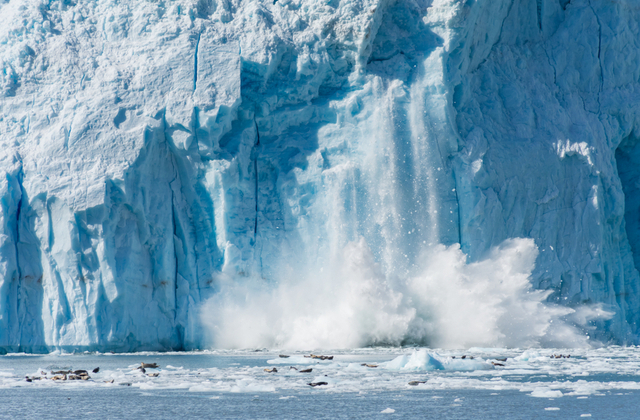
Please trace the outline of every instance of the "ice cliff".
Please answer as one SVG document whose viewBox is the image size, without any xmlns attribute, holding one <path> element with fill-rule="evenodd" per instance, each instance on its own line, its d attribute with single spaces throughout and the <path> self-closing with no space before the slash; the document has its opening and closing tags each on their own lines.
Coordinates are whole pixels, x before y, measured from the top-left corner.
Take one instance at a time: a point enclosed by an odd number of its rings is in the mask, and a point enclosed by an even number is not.
<svg viewBox="0 0 640 420">
<path fill-rule="evenodd" d="M 220 292 L 223 282 L 275 281 L 285 265 L 294 273 L 317 264 L 354 241 L 365 241 L 378 270 L 400 278 L 412 270 L 429 246 L 458 244 L 471 262 L 484 259 L 492 249 L 510 238 L 532 238 L 540 251 L 530 280 L 534 288 L 552 291 L 547 300 L 569 306 L 600 303 L 615 316 L 595 322 L 597 338 L 622 343 L 639 342 L 640 190 L 640 8 L 634 0 L 119 0 L 0 0 L 0 346 L 4 351 L 185 349 L 203 347 L 199 305 Z"/>
</svg>

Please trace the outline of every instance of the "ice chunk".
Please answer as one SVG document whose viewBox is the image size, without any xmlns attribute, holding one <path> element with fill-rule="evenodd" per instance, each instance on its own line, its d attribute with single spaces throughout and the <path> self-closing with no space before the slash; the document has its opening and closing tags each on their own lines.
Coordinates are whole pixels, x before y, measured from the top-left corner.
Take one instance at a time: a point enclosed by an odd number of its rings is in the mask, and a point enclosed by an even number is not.
<svg viewBox="0 0 640 420">
<path fill-rule="evenodd" d="M 563 393 L 559 390 L 553 390 L 547 387 L 536 387 L 532 393 L 531 394 L 532 397 L 543 398 L 558 398 L 563 397 Z"/>
<path fill-rule="evenodd" d="M 380 366 L 389 370 L 412 371 L 449 370 L 454 371 L 489 370 L 495 367 L 481 359 L 458 359 L 444 358 L 434 353 L 430 353 L 425 349 L 414 351 L 410 356 L 404 355 L 400 356 L 388 362 L 381 363 Z"/>
</svg>

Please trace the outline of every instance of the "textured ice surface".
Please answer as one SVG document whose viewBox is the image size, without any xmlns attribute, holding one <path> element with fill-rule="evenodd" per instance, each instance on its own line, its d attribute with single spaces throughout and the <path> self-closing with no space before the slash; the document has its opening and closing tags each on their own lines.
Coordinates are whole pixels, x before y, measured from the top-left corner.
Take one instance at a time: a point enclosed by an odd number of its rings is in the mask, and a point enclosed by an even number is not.
<svg viewBox="0 0 640 420">
<path fill-rule="evenodd" d="M 538 398 L 550 398 L 590 396 L 604 392 L 639 390 L 640 361 L 637 348 L 608 347 L 601 349 L 547 349 L 536 352 L 502 348 L 457 350 L 374 348 L 332 352 L 333 360 L 321 361 L 304 357 L 305 353 L 288 354 L 290 358 L 280 358 L 277 353 L 248 351 L 223 351 L 169 354 L 148 352 L 124 355 L 97 354 L 53 354 L 42 357 L 11 354 L 0 357 L 0 389 L 65 387 L 73 389 L 94 388 L 108 389 L 124 385 L 143 390 L 181 389 L 202 393 L 303 393 L 310 389 L 308 382 L 328 382 L 325 386 L 316 387 L 313 392 L 346 393 L 411 390 L 480 390 L 503 391 L 515 390 Z M 99 373 L 89 372 L 90 380 L 53 381 L 51 371 L 84 369 L 89 371 L 100 366 Z M 159 369 L 149 369 L 144 373 L 137 369 L 142 361 L 159 363 Z M 25 376 L 39 379 L 25 380 Z M 149 373 L 160 373 L 155 378 Z M 310 368 L 311 372 L 300 372 Z"/>
<path fill-rule="evenodd" d="M 383 278 L 409 278 L 432 246 L 458 244 L 471 261 L 482 261 L 490 250 L 512 237 L 532 237 L 540 251 L 530 280 L 535 288 L 550 290 L 549 301 L 570 306 L 599 303 L 616 316 L 596 322 L 595 337 L 626 342 L 638 341 L 640 233 L 637 177 L 640 93 L 639 10 L 633 1 L 577 0 L 485 0 L 473 2 L 444 0 L 264 1 L 183 0 L 152 2 L 102 0 L 90 2 L 12 0 L 0 2 L 0 347 L 8 351 L 90 348 L 122 350 L 195 348 L 204 345 L 199 306 L 230 283 L 277 283 L 283 274 L 318 270 L 362 237 Z"/>
<path fill-rule="evenodd" d="M 576 418 L 591 415 L 595 418 L 635 418 L 640 391 L 638 384 L 640 364 L 637 347 L 611 347 L 597 350 L 551 349 L 528 352 L 527 361 L 522 360 L 522 350 L 497 348 L 448 351 L 428 349 L 372 348 L 332 352 L 333 360 L 318 361 L 303 357 L 304 353 L 286 353 L 290 358 L 279 358 L 278 352 L 234 351 L 114 354 L 84 354 L 14 355 L 0 356 L 0 401 L 3 419 L 17 418 L 26 412 L 35 417 L 62 417 L 78 410 L 94 417 L 125 418 L 151 416 L 158 419 L 185 418 L 298 418 L 302 412 L 319 419 L 340 417 L 360 419 L 374 418 L 385 410 L 408 418 L 445 419 L 545 418 Z M 381 366 L 397 357 L 428 353 L 440 360 L 497 362 L 495 358 L 507 359 L 491 370 L 388 370 Z M 101 370 L 88 380 L 53 381 L 42 377 L 43 370 L 50 379 L 52 370 L 92 369 L 99 366 Z M 160 369 L 147 369 L 159 375 L 151 378 L 135 368 L 142 362 L 158 362 Z M 27 383 L 24 375 L 41 377 Z M 328 384 L 314 387 L 307 385 L 313 381 Z M 284 364 L 269 364 L 274 360 L 284 360 Z M 275 367 L 278 372 L 265 372 Z M 560 354 L 571 357 L 557 358 Z"/>
</svg>

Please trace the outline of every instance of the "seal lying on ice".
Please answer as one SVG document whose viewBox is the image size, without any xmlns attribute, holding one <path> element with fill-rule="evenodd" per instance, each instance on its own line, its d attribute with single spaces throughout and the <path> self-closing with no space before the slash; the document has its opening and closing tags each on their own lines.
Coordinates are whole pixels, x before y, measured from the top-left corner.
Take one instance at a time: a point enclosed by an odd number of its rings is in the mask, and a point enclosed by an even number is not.
<svg viewBox="0 0 640 420">
<path fill-rule="evenodd" d="M 308 383 L 309 386 L 314 387 L 328 385 L 328 383 L 326 382 L 311 382 L 313 383 Z"/>
<path fill-rule="evenodd" d="M 160 367 L 156 364 L 158 363 L 146 363 L 142 362 L 141 365 L 142 368 L 152 368 L 156 369 Z"/>
</svg>

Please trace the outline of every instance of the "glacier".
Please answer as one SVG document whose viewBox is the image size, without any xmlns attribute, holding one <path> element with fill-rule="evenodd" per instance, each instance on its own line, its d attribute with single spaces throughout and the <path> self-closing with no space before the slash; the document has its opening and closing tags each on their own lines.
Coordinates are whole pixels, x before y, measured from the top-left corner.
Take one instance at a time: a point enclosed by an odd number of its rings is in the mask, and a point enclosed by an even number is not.
<svg viewBox="0 0 640 420">
<path fill-rule="evenodd" d="M 501 247 L 516 253 L 528 251 L 521 271 L 549 304 L 570 308 L 594 304 L 613 315 L 590 320 L 588 334 L 604 342 L 639 344 L 640 190 L 640 9 L 633 0 L 185 0 L 136 1 L 0 0 L 0 347 L 1 351 L 102 350 L 113 351 L 195 349 L 207 346 L 202 307 L 219 302 L 229 284 L 274 284 L 285 271 L 288 277 L 314 270 L 360 243 L 367 249 L 354 256 L 384 281 L 413 276 L 429 251 L 441 246 L 478 264 Z M 395 305 L 396 289 L 373 288 L 380 305 Z M 510 271 L 497 256 L 494 270 Z M 398 311 L 399 320 L 413 313 Z"/>
</svg>

